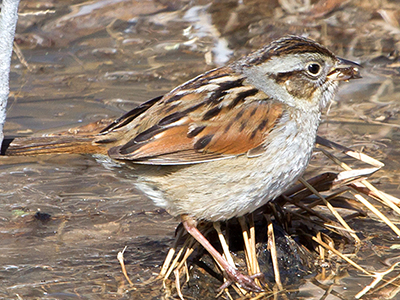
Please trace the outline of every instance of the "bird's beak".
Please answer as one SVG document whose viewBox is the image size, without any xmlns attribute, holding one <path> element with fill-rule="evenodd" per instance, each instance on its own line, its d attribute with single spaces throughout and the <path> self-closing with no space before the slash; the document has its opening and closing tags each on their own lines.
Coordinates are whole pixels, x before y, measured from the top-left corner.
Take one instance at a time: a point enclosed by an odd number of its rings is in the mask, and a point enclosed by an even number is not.
<svg viewBox="0 0 400 300">
<path fill-rule="evenodd" d="M 362 66 L 357 63 L 345 59 L 339 58 L 336 64 L 328 74 L 327 77 L 328 79 L 340 81 L 347 81 L 351 79 L 355 79 L 362 78 L 360 74 L 360 68 L 362 68 Z"/>
</svg>

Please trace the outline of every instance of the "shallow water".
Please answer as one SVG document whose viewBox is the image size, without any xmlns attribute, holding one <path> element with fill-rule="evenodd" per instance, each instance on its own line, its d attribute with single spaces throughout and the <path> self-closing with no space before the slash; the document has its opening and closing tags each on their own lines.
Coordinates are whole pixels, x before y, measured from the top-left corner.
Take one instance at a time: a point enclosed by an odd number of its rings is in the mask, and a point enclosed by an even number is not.
<svg viewBox="0 0 400 300">
<path fill-rule="evenodd" d="M 342 84 L 339 94 L 320 128 L 320 135 L 354 149 L 361 150 L 387 164 L 370 180 L 380 189 L 399 198 L 400 124 L 400 75 L 400 9 L 395 1 L 358 2 L 354 1 L 318 1 L 311 6 L 299 1 L 169 1 L 104 1 L 97 1 L 37 1 L 21 1 L 16 40 L 27 63 L 14 54 L 12 62 L 11 89 L 5 128 L 5 136 L 25 135 L 57 131 L 104 118 L 116 117 L 140 103 L 159 95 L 203 72 L 250 51 L 277 37 L 288 34 L 304 34 L 326 45 L 341 57 L 358 61 L 363 64 L 363 79 Z M 148 295 L 133 290 L 122 275 L 116 256 L 126 245 L 125 262 L 131 279 L 136 285 L 156 275 L 173 238 L 177 221 L 155 206 L 135 190 L 127 170 L 105 167 L 89 156 L 61 155 L 28 158 L 0 157 L 0 299 L 159 299 L 162 294 L 159 282 L 149 286 Z M 387 227 L 369 219 L 363 219 L 353 224 L 369 241 L 359 254 L 363 266 L 371 270 L 387 269 L 386 260 L 396 258 L 399 241 Z M 371 280 L 351 270 L 348 275 L 336 282 L 335 290 L 346 299 L 355 294 Z M 320 299 L 325 292 L 308 280 L 298 296 L 310 299 Z M 309 168 L 340 170 L 317 153 Z M 51 215 L 50 221 L 37 220 L 37 212 Z M 399 222 L 399 216 L 387 210 L 390 219 Z M 327 299 L 339 299 L 339 296 L 329 295 Z"/>
</svg>

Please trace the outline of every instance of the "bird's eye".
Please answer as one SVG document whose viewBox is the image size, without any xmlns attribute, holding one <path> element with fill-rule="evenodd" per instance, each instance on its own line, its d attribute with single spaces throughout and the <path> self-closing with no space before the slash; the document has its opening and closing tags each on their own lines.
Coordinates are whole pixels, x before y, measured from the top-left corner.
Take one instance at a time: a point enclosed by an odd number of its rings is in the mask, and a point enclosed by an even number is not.
<svg viewBox="0 0 400 300">
<path fill-rule="evenodd" d="M 322 68 L 320 64 L 316 62 L 311 62 L 307 65 L 306 69 L 308 73 L 312 76 L 316 76 L 320 74 L 322 70 Z"/>
</svg>

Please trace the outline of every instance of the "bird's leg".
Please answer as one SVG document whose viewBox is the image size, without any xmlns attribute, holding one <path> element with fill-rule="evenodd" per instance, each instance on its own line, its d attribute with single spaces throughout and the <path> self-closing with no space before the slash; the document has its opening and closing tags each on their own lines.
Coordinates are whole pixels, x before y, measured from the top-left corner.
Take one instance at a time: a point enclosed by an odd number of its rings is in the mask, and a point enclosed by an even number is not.
<svg viewBox="0 0 400 300">
<path fill-rule="evenodd" d="M 231 284 L 235 282 L 248 291 L 259 292 L 263 292 L 262 288 L 255 283 L 254 278 L 261 276 L 258 274 L 251 276 L 245 275 L 241 273 L 233 266 L 228 263 L 222 256 L 210 243 L 204 236 L 196 227 L 196 221 L 188 215 L 182 215 L 182 223 L 184 227 L 190 235 L 198 241 L 210 254 L 220 265 L 223 269 L 228 282 L 224 284 L 221 288 L 226 288 Z"/>
</svg>

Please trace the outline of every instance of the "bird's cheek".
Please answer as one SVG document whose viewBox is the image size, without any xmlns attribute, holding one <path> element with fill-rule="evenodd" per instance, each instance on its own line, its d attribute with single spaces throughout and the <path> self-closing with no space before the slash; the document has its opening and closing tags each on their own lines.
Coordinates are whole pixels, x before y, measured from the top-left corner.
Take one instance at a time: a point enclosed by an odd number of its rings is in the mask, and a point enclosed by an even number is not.
<svg viewBox="0 0 400 300">
<path fill-rule="evenodd" d="M 312 102 L 315 98 L 314 99 L 314 94 L 317 90 L 317 87 L 313 84 L 306 80 L 302 80 L 298 79 L 300 80 L 287 80 L 285 83 L 285 87 L 288 93 L 293 97 L 299 99 L 303 99 L 303 100 Z"/>
</svg>

